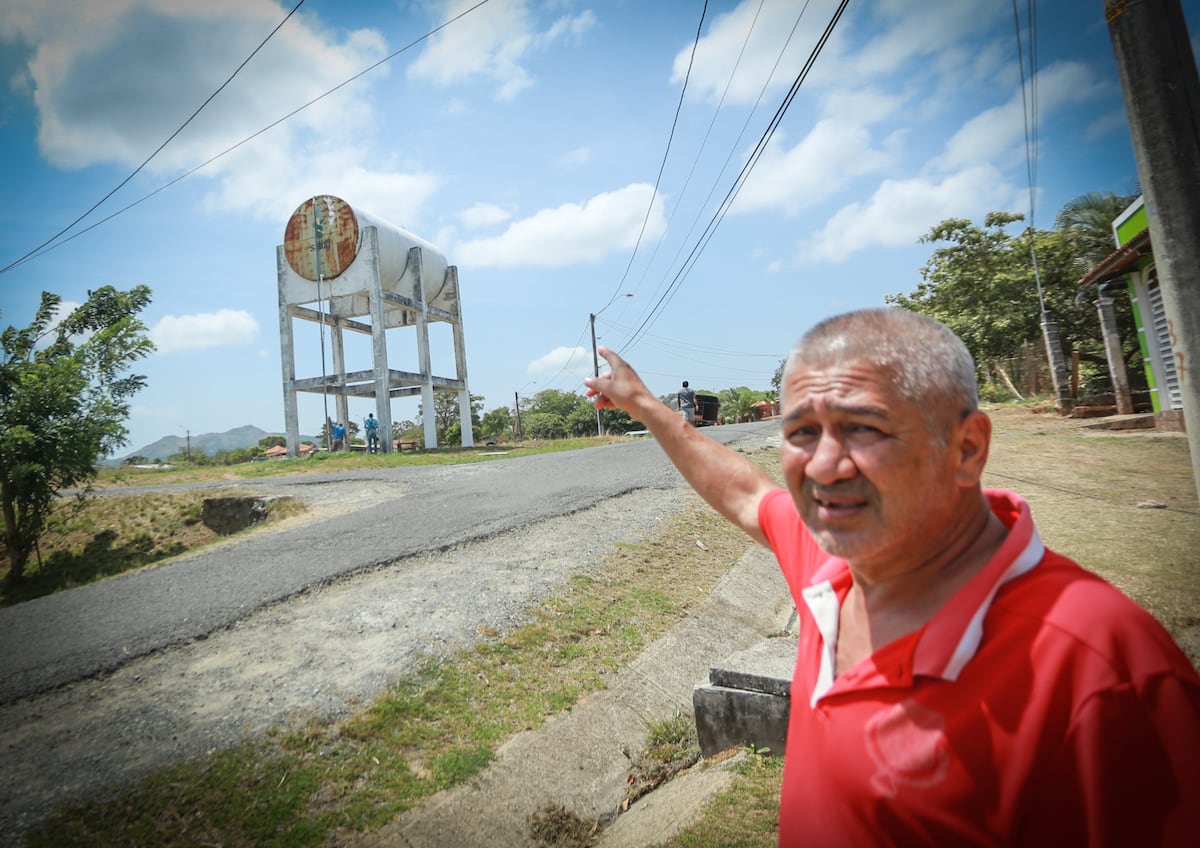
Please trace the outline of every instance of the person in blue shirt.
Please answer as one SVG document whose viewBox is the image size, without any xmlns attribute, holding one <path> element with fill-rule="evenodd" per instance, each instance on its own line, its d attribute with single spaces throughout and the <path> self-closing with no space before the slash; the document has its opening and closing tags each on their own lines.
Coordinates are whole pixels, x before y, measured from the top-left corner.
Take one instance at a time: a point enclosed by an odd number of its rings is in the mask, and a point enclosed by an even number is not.
<svg viewBox="0 0 1200 848">
<path fill-rule="evenodd" d="M 367 439 L 367 447 L 369 453 L 378 453 L 379 447 L 378 429 L 379 421 L 374 417 L 373 413 L 369 413 L 366 419 L 364 419 L 364 427 Z"/>
<path fill-rule="evenodd" d="M 330 430 L 332 439 L 332 451 L 337 452 L 343 449 L 345 442 L 345 426 L 340 422 L 333 422 Z"/>
</svg>

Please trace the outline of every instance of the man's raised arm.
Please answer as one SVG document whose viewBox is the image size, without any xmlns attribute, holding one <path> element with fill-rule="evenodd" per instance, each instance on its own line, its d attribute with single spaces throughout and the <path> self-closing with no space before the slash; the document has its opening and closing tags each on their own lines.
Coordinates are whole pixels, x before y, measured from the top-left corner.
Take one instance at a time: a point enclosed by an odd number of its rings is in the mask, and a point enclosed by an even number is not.
<svg viewBox="0 0 1200 848">
<path fill-rule="evenodd" d="M 631 366 L 615 353 L 602 346 L 597 350 L 609 364 L 611 371 L 598 377 L 585 378 L 588 397 L 593 398 L 596 408 L 619 408 L 646 426 L 687 481 L 711 506 L 761 544 L 767 543 L 758 523 L 758 506 L 763 496 L 776 486 L 764 472 L 744 456 L 706 437 L 652 394 Z"/>
</svg>

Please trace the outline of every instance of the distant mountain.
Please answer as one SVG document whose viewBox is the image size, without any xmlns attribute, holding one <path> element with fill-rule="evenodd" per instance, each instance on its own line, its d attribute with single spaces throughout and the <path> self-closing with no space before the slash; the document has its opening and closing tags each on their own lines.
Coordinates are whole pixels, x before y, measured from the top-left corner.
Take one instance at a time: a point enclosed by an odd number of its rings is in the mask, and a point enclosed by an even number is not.
<svg viewBox="0 0 1200 848">
<path fill-rule="evenodd" d="M 220 433 L 209 433 L 190 436 L 190 451 L 212 455 L 225 450 L 253 447 L 263 438 L 273 434 L 252 425 L 245 425 Z M 163 460 L 175 454 L 189 449 L 188 439 L 181 436 L 169 435 L 142 447 L 128 452 L 125 456 L 142 456 L 149 460 Z"/>
</svg>

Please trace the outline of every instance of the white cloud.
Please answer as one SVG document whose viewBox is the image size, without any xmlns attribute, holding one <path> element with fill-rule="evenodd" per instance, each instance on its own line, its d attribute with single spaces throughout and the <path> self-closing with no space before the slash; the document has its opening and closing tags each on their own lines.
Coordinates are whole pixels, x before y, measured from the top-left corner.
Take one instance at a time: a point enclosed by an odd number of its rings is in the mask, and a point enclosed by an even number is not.
<svg viewBox="0 0 1200 848">
<path fill-rule="evenodd" d="M 511 212 L 495 204 L 479 202 L 460 212 L 458 216 L 465 226 L 472 228 L 478 228 L 501 223 L 511 218 Z"/>
<path fill-rule="evenodd" d="M 488 4 L 463 17 L 430 38 L 424 51 L 408 68 L 409 79 L 423 80 L 440 87 L 455 86 L 478 77 L 488 78 L 497 84 L 497 97 L 501 100 L 510 100 L 534 83 L 519 62 L 535 40 L 526 0 L 512 0 L 512 2 Z M 462 13 L 475 4 L 475 0 L 449 0 L 442 5 L 442 20 L 447 20 Z"/>
<path fill-rule="evenodd" d="M 259 325 L 251 314 L 242 310 L 223 309 L 217 312 L 178 316 L 164 316 L 150 330 L 149 334 L 159 353 L 171 353 L 184 350 L 199 349 L 241 344 L 254 340 L 259 333 Z"/>
<path fill-rule="evenodd" d="M 945 152 L 936 164 L 945 169 L 950 170 L 988 161 L 1001 161 L 1024 155 L 1025 101 L 1019 88 L 1006 103 L 981 112 L 963 125 L 946 144 Z M 1039 114 L 1049 115 L 1071 104 L 1088 100 L 1104 94 L 1104 86 L 1089 69 L 1078 63 L 1068 62 L 1056 64 L 1040 72 L 1036 79 Z"/>
<path fill-rule="evenodd" d="M 870 133 L 860 126 L 827 119 L 818 122 L 804 139 L 790 149 L 785 149 L 781 135 L 777 135 L 768 146 L 738 196 L 731 211 L 736 213 L 762 209 L 779 208 L 789 215 L 817 204 L 845 186 L 852 178 L 879 170 L 889 162 L 889 156 L 871 147 Z"/>
<path fill-rule="evenodd" d="M 511 267 L 526 266 L 559 267 L 596 260 L 614 251 L 633 250 L 654 192 L 650 184 L 633 184 L 617 191 L 596 195 L 582 204 L 571 203 L 540 211 L 530 217 L 512 223 L 503 234 L 496 237 L 466 241 L 457 247 L 455 254 L 459 266 L 494 267 Z M 645 228 L 644 241 L 656 240 L 665 230 L 660 201 L 655 201 Z"/>
<path fill-rule="evenodd" d="M 526 369 L 526 373 L 540 375 L 553 375 L 562 372 L 576 374 L 582 377 L 592 374 L 591 350 L 577 347 L 558 347 L 529 364 Z"/>
<path fill-rule="evenodd" d="M 57 167 L 74 169 L 107 163 L 133 168 L 170 136 L 282 20 L 286 9 L 272 0 L 207 0 L 203 3 L 181 3 L 174 0 L 114 0 L 76 5 L 70 16 L 40 0 L 10 0 L 0 18 L 0 37 L 37 45 L 24 72 L 38 115 L 38 145 L 43 156 Z M 355 82 L 289 117 L 286 122 L 207 164 L 197 175 L 215 180 L 205 203 L 210 210 L 246 211 L 268 220 L 283 220 L 305 194 L 344 191 L 381 216 L 411 221 L 440 184 L 436 177 L 416 167 L 395 167 L 372 146 L 377 125 L 367 80 Z M 326 93 L 385 56 L 388 46 L 379 31 L 363 29 L 339 35 L 316 27 L 312 18 L 295 15 L 175 139 L 146 166 L 145 173 L 161 178 L 175 177 L 229 150 L 289 111 Z M 386 64 L 372 71 L 372 81 L 389 73 Z"/>
<path fill-rule="evenodd" d="M 989 165 L 981 165 L 955 173 L 938 182 L 923 178 L 884 181 L 866 203 L 853 203 L 842 207 L 799 253 L 801 263 L 841 261 L 856 252 L 876 246 L 895 247 L 913 245 L 935 223 L 949 217 L 979 218 L 988 211 L 1019 208 L 1020 189 L 1006 182 L 997 169 Z"/>
<path fill-rule="evenodd" d="M 729 103 L 753 103 L 763 90 L 763 83 L 782 54 L 769 86 L 776 88 L 789 86 L 804 63 L 837 4 L 832 0 L 814 0 L 808 4 L 793 37 L 792 31 L 800 11 L 794 0 L 766 0 L 760 4 L 758 0 L 746 0 L 730 12 L 717 16 L 696 45 L 693 61 L 693 45 L 690 41 L 678 51 L 673 63 L 671 82 L 678 85 L 688 78 L 689 93 L 714 99 L 724 96 Z M 830 43 L 840 43 L 841 35 L 836 29 Z"/>
<path fill-rule="evenodd" d="M 442 88 L 460 85 L 481 77 L 495 83 L 497 99 L 508 102 L 535 83 L 523 63 L 531 51 L 545 48 L 563 39 L 577 38 L 596 25 L 596 17 L 590 10 L 557 19 L 543 32 L 536 32 L 526 0 L 487 4 L 464 15 L 478 0 L 448 0 L 434 7 L 440 9 L 439 22 L 463 16 L 431 37 L 421 55 L 407 69 L 409 79 L 425 81 Z"/>
</svg>

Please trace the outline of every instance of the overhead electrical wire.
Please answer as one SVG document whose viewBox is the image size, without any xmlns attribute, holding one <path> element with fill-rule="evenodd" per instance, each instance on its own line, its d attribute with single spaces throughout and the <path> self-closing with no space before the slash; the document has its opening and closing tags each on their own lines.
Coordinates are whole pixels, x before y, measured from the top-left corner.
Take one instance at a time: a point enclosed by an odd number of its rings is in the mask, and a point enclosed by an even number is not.
<svg viewBox="0 0 1200 848">
<path fill-rule="evenodd" d="M 1046 312 L 1035 243 L 1035 200 L 1037 180 L 1036 172 L 1038 115 L 1037 111 L 1036 0 L 1027 0 L 1029 35 L 1029 69 L 1028 85 L 1026 81 L 1024 51 L 1022 41 L 1020 18 L 1017 0 L 1012 0 L 1012 4 L 1016 36 L 1022 98 L 1029 201 L 1028 239 L 1034 277 L 1041 313 Z"/>
<path fill-rule="evenodd" d="M 279 31 L 303 4 L 304 0 L 299 0 L 287 15 L 259 44 L 220 86 L 208 96 L 192 114 L 140 164 L 125 178 L 99 200 L 65 227 L 36 247 L 0 270 L 0 274 L 18 266 L 57 240 L 94 211 L 128 183 L 191 123 L 208 105 L 216 96 L 222 92 L 254 57 Z"/>
<path fill-rule="evenodd" d="M 646 213 L 628 263 L 607 305 L 611 304 L 619 297 L 638 251 L 655 203 L 674 137 L 684 102 L 691 73 L 707 10 L 707 0 L 705 0 L 693 43 L 686 74 L 674 115 L 670 131 Z"/>
<path fill-rule="evenodd" d="M 753 33 L 766 0 L 760 0 L 759 4 L 748 28 L 740 49 L 721 96 L 710 120 L 703 138 L 700 143 L 687 176 L 684 180 L 677 199 L 672 210 L 668 215 L 666 223 L 665 230 L 670 231 L 671 225 L 683 199 L 686 194 L 699 163 L 703 152 L 706 148 L 717 119 L 721 112 L 728 94 L 746 51 L 750 38 Z M 637 284 L 634 288 L 635 293 L 639 291 L 656 259 L 662 243 L 660 240 L 656 245 Z M 712 188 L 700 207 L 702 209 L 708 202 L 717 182 L 727 166 L 733 150 L 740 141 L 741 135 L 740 133 L 730 153 L 718 174 Z M 698 213 L 682 242 L 686 243 L 700 217 Z M 746 125 L 757 107 L 757 101 L 747 117 Z M 698 41 L 698 37 L 692 51 L 693 59 Z M 688 77 L 690 77 L 691 65 L 689 65 Z M 631 267 L 633 260 L 632 255 L 629 262 Z M 687 80 L 685 79 L 684 86 L 686 91 Z M 629 266 L 624 274 L 628 275 Z M 618 290 L 624 286 L 619 285 Z M 680 103 L 682 105 L 682 93 Z M 679 258 L 677 252 L 675 258 Z M 666 160 L 664 155 L 664 166 Z M 660 167 L 660 178 L 662 169 Z M 657 196 L 657 185 L 655 194 Z M 636 246 L 634 252 L 636 256 Z M 744 133 L 745 123 L 743 127 Z"/>
<path fill-rule="evenodd" d="M 810 0 L 806 0 L 775 60 L 771 70 L 764 80 L 754 104 L 750 109 L 737 136 L 731 144 L 725 159 L 703 201 L 698 207 L 690 225 L 668 267 L 672 267 L 683 253 L 684 247 L 698 224 L 719 183 L 735 154 L 785 55 L 809 5 Z M 737 60 L 728 80 L 720 102 L 714 114 L 701 146 L 702 151 L 722 106 L 757 22 L 763 3 L 761 2 L 749 27 Z M 700 156 L 699 151 L 682 189 L 685 193 Z M 635 291 L 639 289 L 657 252 L 657 248 Z M 668 229 L 673 218 L 673 214 L 668 220 Z M 662 285 L 655 292 L 661 291 Z"/>
<path fill-rule="evenodd" d="M 757 163 L 816 60 L 820 54 L 845 10 L 849 0 L 842 0 L 779 107 L 733 184 L 667 289 L 641 323 L 625 349 L 635 346 L 644 332 L 651 326 L 674 295 L 712 237 L 729 208 Z"/>
<path fill-rule="evenodd" d="M 489 0 L 480 0 L 478 2 L 438 26 L 321 94 L 305 103 L 259 130 L 115 212 L 66 238 L 51 245 L 47 242 L 0 270 L 1 274 L 59 247 L 124 213 L 161 192 L 169 188 L 258 137 L 405 52 L 489 2 Z"/>
</svg>

